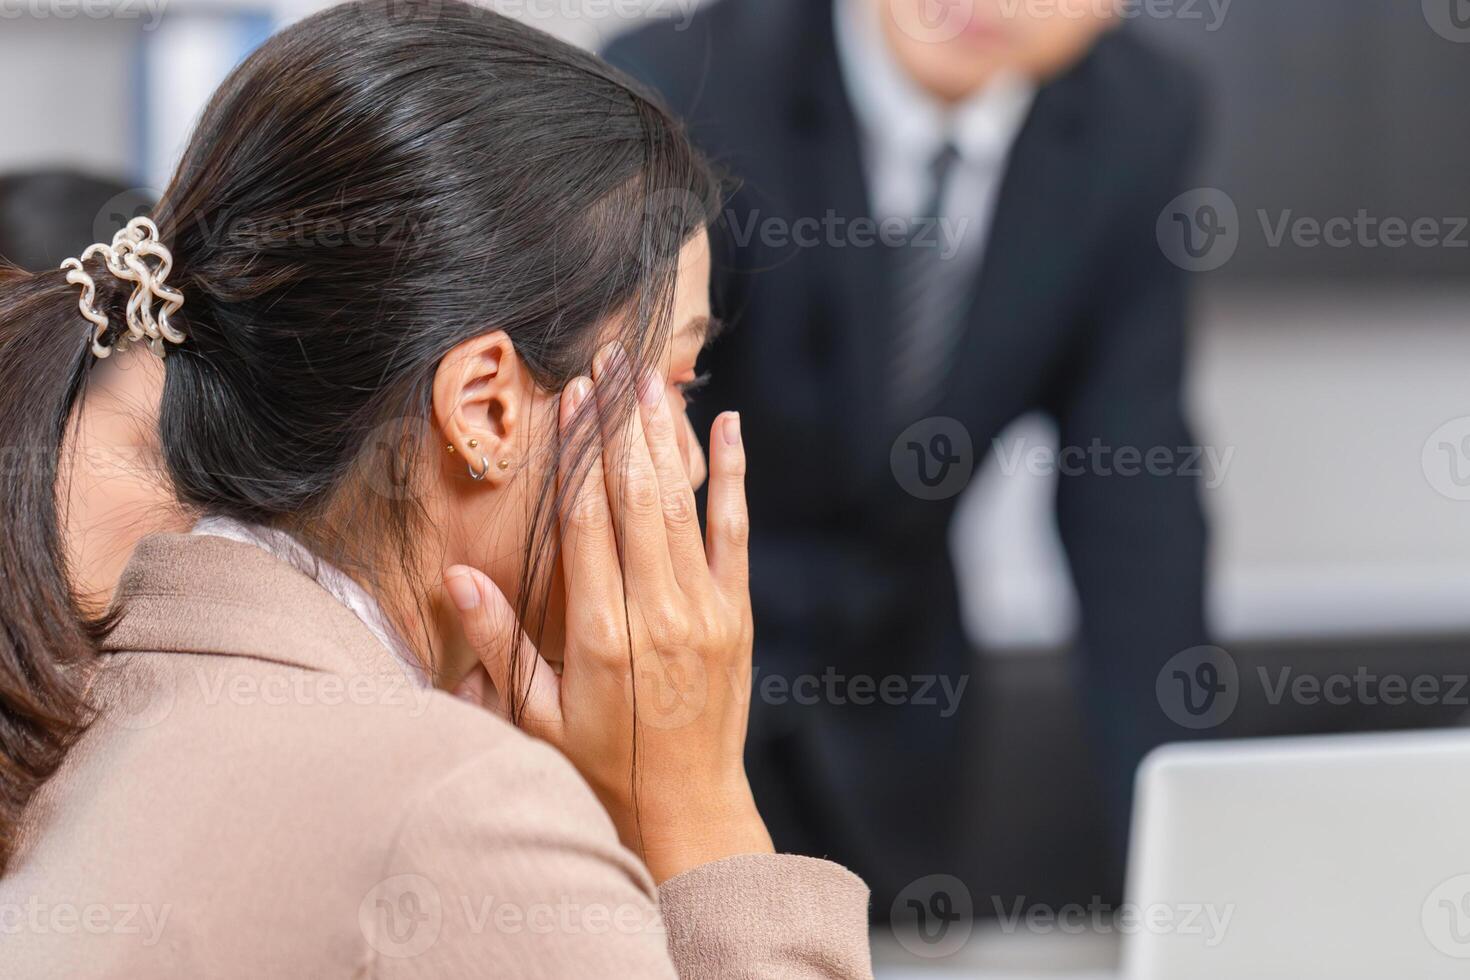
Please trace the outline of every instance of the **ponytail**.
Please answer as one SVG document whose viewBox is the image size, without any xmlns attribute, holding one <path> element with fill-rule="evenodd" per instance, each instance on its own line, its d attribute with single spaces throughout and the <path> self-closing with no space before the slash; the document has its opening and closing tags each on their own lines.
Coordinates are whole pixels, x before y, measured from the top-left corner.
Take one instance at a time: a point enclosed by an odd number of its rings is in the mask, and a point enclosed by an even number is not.
<svg viewBox="0 0 1470 980">
<path fill-rule="evenodd" d="M 59 271 L 32 275 L 0 261 L 0 462 L 0 670 L 0 874 L 17 847 L 21 813 L 40 786 L 59 767 L 69 745 L 84 729 L 88 720 L 83 675 L 96 647 L 96 625 L 85 621 L 69 586 L 59 523 L 58 463 L 71 414 L 90 368 L 90 326 L 78 312 L 78 292 Z M 99 296 L 97 306 L 116 305 Z"/>
</svg>

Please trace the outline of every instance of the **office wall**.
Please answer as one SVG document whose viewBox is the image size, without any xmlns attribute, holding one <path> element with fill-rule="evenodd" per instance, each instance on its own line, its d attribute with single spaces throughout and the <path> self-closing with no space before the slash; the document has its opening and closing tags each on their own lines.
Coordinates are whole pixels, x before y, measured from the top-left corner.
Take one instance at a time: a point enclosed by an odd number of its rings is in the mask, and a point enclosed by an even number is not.
<svg viewBox="0 0 1470 980">
<path fill-rule="evenodd" d="M 1231 192 L 1251 230 L 1222 278 L 1252 279 L 1465 277 L 1470 274 L 1470 249 L 1273 249 L 1260 230 L 1259 211 L 1325 218 L 1366 211 L 1377 217 L 1447 217 L 1470 212 L 1470 126 L 1465 125 L 1465 94 L 1470 88 L 1470 44 L 1450 41 L 1433 30 L 1417 0 L 1201 0 L 1161 6 L 1175 15 L 1138 17 L 1132 25 L 1196 64 L 1215 92 L 1215 111 L 1200 180 Z M 136 19 L 6 19 L 0 32 L 0 88 L 13 95 L 0 108 L 0 171 L 71 158 L 102 172 L 136 168 L 139 151 L 130 134 L 130 109 L 139 95 L 133 56 L 157 25 L 147 15 Z M 499 0 L 494 6 L 575 42 L 593 47 L 642 16 L 686 17 L 700 0 Z M 259 10 L 283 24 L 327 5 L 325 0 L 265 0 L 231 3 L 214 0 L 163 0 L 162 19 Z M 57 126 L 57 105 L 75 107 L 75 124 Z M 194 89 L 182 70 L 171 83 Z"/>
<path fill-rule="evenodd" d="M 0 102 L 0 172 L 52 166 L 61 161 L 102 174 L 131 173 L 137 148 L 131 133 L 137 87 L 135 49 L 142 31 L 139 23 L 116 20 L 49 20 L 17 19 L 0 22 L 0 91 L 6 94 Z"/>
<path fill-rule="evenodd" d="M 1317 279 L 1392 280 L 1432 277 L 1470 279 L 1470 248 L 1272 248 L 1261 230 L 1258 211 L 1264 208 L 1276 222 L 1284 211 L 1324 219 L 1366 211 L 1376 219 L 1470 216 L 1470 126 L 1466 125 L 1467 94 L 1470 90 L 1470 29 L 1447 36 L 1434 30 L 1428 13 L 1436 3 L 1446 10 L 1463 0 L 1240 0 L 1224 3 L 1224 17 L 1211 15 L 1212 2 L 1187 4 L 1203 18 L 1139 18 L 1136 26 L 1198 65 L 1216 95 L 1210 135 L 1201 181 L 1226 190 L 1237 200 L 1248 232 L 1223 278 L 1283 280 Z"/>
</svg>

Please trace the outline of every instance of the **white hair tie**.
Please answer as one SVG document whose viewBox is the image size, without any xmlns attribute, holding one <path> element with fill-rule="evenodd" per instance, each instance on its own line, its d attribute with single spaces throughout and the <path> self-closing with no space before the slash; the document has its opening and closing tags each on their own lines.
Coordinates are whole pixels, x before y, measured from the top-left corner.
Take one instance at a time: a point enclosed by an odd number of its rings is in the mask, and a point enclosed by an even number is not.
<svg viewBox="0 0 1470 980">
<path fill-rule="evenodd" d="M 109 357 L 114 350 L 126 350 L 130 343 L 146 341 L 150 349 L 161 358 L 165 355 L 164 342 L 181 344 L 186 336 L 171 324 L 170 319 L 184 304 L 183 294 L 165 283 L 173 265 L 172 253 L 161 243 L 156 225 L 149 218 L 138 217 L 117 233 L 110 244 L 97 243 L 88 247 L 79 258 L 69 258 L 59 267 L 67 271 L 67 283 L 83 287 L 78 304 L 83 317 L 96 326 L 92 341 L 92 352 L 98 359 Z M 106 313 L 95 308 L 95 284 L 83 264 L 98 254 L 102 256 L 109 272 L 116 278 L 135 284 L 126 308 L 127 332 L 108 342 L 109 319 Z"/>
</svg>

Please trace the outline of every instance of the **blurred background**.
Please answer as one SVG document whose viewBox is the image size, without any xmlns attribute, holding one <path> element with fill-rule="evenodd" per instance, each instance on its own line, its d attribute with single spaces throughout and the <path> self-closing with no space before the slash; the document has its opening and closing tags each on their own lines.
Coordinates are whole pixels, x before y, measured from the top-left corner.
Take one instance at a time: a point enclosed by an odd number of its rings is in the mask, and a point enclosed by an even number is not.
<svg viewBox="0 0 1470 980">
<path fill-rule="evenodd" d="M 1357 670 L 1445 676 L 1470 670 L 1470 132 L 1470 11 L 1462 0 L 1239 0 L 1178 5 L 1128 24 L 1193 63 L 1209 83 L 1214 106 L 1197 184 L 1222 191 L 1238 212 L 1238 248 L 1222 266 L 1194 275 L 1196 311 L 1188 391 L 1190 413 L 1203 443 L 1221 452 L 1203 499 L 1213 527 L 1209 608 L 1215 638 L 1245 670 L 1285 663 L 1306 674 Z M 1054 904 L 1110 896 L 1096 823 L 1097 793 L 1077 715 L 1070 648 L 1077 605 L 1053 527 L 1050 477 L 1002 470 L 991 447 L 976 447 L 983 458 L 951 533 L 988 727 L 974 762 L 991 804 L 976 831 L 992 875 L 984 893 Z M 0 0 L 0 87 L 13 95 L 0 105 L 0 177 L 68 170 L 97 179 L 83 210 L 98 215 L 94 235 L 53 245 L 60 256 L 106 238 L 163 186 L 202 103 L 233 65 L 276 28 L 323 6 L 315 0 L 114 0 L 71 4 Z M 1226 734 L 1278 734 L 1470 724 L 1465 705 L 1270 704 L 1246 691 Z M 523 0 L 490 5 L 586 46 L 599 46 L 645 17 L 687 17 L 696 0 Z M 1105 968 L 1114 953 L 1108 937 L 996 935 L 969 944 L 966 974 Z M 1430 220 L 1437 233 L 1393 246 L 1383 236 L 1333 243 L 1275 236 L 1282 220 L 1357 218 Z M 1019 421 L 1002 441 L 1030 447 L 1056 438 L 1045 418 Z M 904 952 L 880 944 L 880 975 L 908 975 Z M 0 209 L 24 208 L 25 201 L 7 192 Z"/>
</svg>

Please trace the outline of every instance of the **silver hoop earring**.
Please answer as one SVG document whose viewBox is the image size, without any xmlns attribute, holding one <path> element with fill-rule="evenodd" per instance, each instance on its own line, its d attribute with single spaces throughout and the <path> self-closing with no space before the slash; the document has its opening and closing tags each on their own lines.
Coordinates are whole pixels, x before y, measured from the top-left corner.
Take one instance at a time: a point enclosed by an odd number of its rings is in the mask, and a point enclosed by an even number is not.
<svg viewBox="0 0 1470 980">
<path fill-rule="evenodd" d="M 471 477 L 476 481 L 483 481 L 488 473 L 490 466 L 488 459 L 482 455 L 482 468 L 477 472 L 472 464 L 467 464 L 467 468 Z"/>
</svg>

